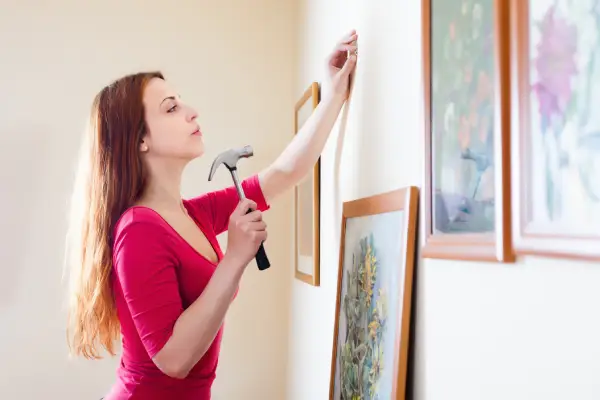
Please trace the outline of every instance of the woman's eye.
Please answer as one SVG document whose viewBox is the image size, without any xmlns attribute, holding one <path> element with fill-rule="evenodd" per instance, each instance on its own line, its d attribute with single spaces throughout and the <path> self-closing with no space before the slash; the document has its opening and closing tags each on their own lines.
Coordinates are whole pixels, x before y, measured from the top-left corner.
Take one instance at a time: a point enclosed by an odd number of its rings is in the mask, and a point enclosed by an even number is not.
<svg viewBox="0 0 600 400">
<path fill-rule="evenodd" d="M 172 106 L 171 108 L 169 108 L 167 112 L 170 113 L 174 111 L 175 111 L 175 110 L 177 106 L 178 105 L 176 105 Z"/>
</svg>

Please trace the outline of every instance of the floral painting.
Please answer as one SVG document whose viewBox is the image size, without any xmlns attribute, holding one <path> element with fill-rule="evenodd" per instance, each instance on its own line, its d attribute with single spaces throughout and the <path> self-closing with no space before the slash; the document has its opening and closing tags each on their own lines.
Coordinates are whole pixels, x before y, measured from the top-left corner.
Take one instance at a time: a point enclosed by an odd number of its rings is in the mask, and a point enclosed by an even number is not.
<svg viewBox="0 0 600 400">
<path fill-rule="evenodd" d="M 492 233 L 495 229 L 495 209 L 496 205 L 494 143 L 495 96 L 493 83 L 495 78 L 494 29 L 494 0 L 431 0 L 431 93 L 432 219 L 433 233 Z"/>
<path fill-rule="evenodd" d="M 600 0 L 531 0 L 529 8 L 529 76 L 530 80 L 529 147 L 525 162 L 530 163 L 527 169 L 530 173 L 528 193 L 530 219 L 539 224 L 550 224 L 560 228 L 552 230 L 579 235 L 600 235 L 600 114 L 597 109 L 600 102 Z"/>
<path fill-rule="evenodd" d="M 402 273 L 402 244 L 404 228 L 404 210 L 365 216 L 348 218 L 346 224 L 339 312 L 334 373 L 333 398 L 343 400 L 379 400 L 390 399 L 395 378 L 394 369 L 394 360 L 397 352 L 396 342 L 399 326 L 398 321 L 401 313 L 399 300 L 402 296 L 403 288 L 400 284 Z"/>
</svg>

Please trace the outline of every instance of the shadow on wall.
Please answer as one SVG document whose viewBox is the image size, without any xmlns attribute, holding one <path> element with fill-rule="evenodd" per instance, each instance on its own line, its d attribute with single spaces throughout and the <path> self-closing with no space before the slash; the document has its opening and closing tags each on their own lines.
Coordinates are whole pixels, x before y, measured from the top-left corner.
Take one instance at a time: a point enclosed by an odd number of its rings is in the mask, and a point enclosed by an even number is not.
<svg viewBox="0 0 600 400">
<path fill-rule="evenodd" d="M 341 114 L 337 139 L 335 150 L 333 169 L 334 170 L 333 179 L 335 183 L 335 187 L 333 193 L 334 215 L 341 216 L 342 212 L 342 203 L 340 193 L 341 193 L 340 182 L 340 172 L 344 141 L 346 133 L 346 129 L 348 121 L 348 115 L 352 100 L 356 71 L 356 68 L 350 77 L 351 83 L 349 94 L 349 98 L 346 102 Z M 336 229 L 336 235 L 340 235 L 339 229 Z M 337 237 L 337 242 L 339 243 L 339 237 Z"/>
<path fill-rule="evenodd" d="M 367 196 L 378 194 L 381 188 L 387 186 L 388 174 L 385 169 L 388 151 L 383 145 L 385 132 L 383 124 L 385 120 L 385 104 L 382 104 L 382 99 L 386 99 L 382 85 L 387 85 L 386 80 L 381 79 L 381 69 L 377 66 L 386 62 L 381 46 L 375 41 L 377 36 L 371 35 L 363 39 L 362 48 L 366 49 L 366 56 L 362 59 L 361 78 L 361 101 L 363 105 L 361 112 L 361 116 L 357 122 L 359 127 L 357 140 L 359 152 L 357 159 L 361 164 L 357 170 L 359 174 L 357 180 L 362 196 Z"/>
<path fill-rule="evenodd" d="M 3 276 L 0 280 L 0 308 L 7 306 L 16 294 L 20 279 L 28 267 L 27 262 L 40 244 L 36 240 L 35 232 L 38 227 L 38 205 L 45 200 L 40 197 L 40 188 L 43 184 L 43 178 L 45 174 L 45 160 L 48 156 L 49 150 L 44 127 L 33 127 L 8 128 L 0 132 L 0 179 L 2 183 L 1 224 L 3 228 L 0 243 Z"/>
<path fill-rule="evenodd" d="M 383 102 L 386 82 L 380 79 L 378 63 L 385 62 L 383 53 L 374 36 L 365 35 L 359 39 L 361 48 L 356 68 L 352 76 L 351 95 L 343 110 L 340 123 L 340 128 L 335 155 L 334 178 L 337 186 L 335 192 L 335 203 L 338 208 L 341 204 L 340 197 L 342 193 L 350 197 L 343 200 L 349 200 L 374 194 L 382 187 L 388 186 L 389 179 L 388 174 L 384 169 L 389 161 L 389 152 L 382 152 L 385 148 L 383 139 L 386 133 L 384 127 L 386 108 Z M 343 172 L 347 175 L 345 181 L 340 174 L 340 163 L 350 170 Z M 339 186 L 341 182 L 347 182 L 348 186 L 343 192 Z M 346 145 L 350 147 L 343 150 L 342 145 L 347 135 Z M 341 210 L 336 209 L 336 216 L 340 214 Z"/>
</svg>

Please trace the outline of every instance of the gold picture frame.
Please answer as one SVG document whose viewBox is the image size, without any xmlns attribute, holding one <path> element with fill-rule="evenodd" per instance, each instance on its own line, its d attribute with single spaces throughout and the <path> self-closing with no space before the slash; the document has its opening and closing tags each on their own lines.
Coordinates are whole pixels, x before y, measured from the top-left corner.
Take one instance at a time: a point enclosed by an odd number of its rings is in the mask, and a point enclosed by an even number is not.
<svg viewBox="0 0 600 400">
<path fill-rule="evenodd" d="M 422 0 L 422 17 L 425 154 L 425 183 L 422 198 L 424 220 L 422 257 L 430 258 L 511 263 L 517 261 L 512 247 L 511 218 L 510 143 L 509 48 L 509 19 L 508 0 L 493 0 L 483 3 L 477 9 L 462 7 L 461 3 L 426 0 Z M 458 90 L 454 87 L 457 76 L 472 68 L 473 84 L 458 84 Z M 480 14 L 476 19 L 485 21 L 475 25 L 475 19 L 467 16 L 463 10 Z M 477 40 L 460 37 L 477 31 Z M 458 56 L 470 55 L 474 59 L 465 61 Z M 469 42 L 469 52 L 460 46 Z M 462 25 L 458 26 L 454 21 L 455 15 Z"/>
<path fill-rule="evenodd" d="M 312 286 L 320 286 L 320 157 L 311 174 L 294 187 L 294 277 Z M 295 105 L 294 134 L 296 134 L 320 102 L 320 87 L 318 82 L 312 82 Z"/>
<path fill-rule="evenodd" d="M 563 40 L 554 45 L 553 65 L 574 65 L 557 82 L 555 73 L 547 75 L 540 74 L 540 57 L 546 57 L 545 49 L 552 38 L 551 22 L 570 24 L 572 8 L 561 9 L 537 0 L 511 0 L 510 7 L 513 44 L 511 51 L 512 138 L 513 222 L 513 238 L 516 254 L 600 262 L 600 233 L 597 222 L 600 215 L 600 148 L 594 144 L 600 142 L 599 123 L 591 118 L 595 96 L 599 90 L 594 76 L 597 69 L 593 67 L 598 39 L 581 40 L 582 30 L 571 38 L 577 46 L 577 57 L 565 48 L 571 42 Z M 571 83 L 565 94 L 555 85 L 562 81 Z M 559 106 L 542 106 L 548 99 L 560 99 Z"/>
<path fill-rule="evenodd" d="M 409 359 L 414 277 L 417 247 L 417 229 L 419 190 L 416 186 L 409 186 L 372 196 L 344 202 L 342 218 L 336 303 L 330 377 L 329 399 L 352 398 L 359 398 L 363 391 L 373 391 L 377 398 L 400 400 L 406 399 Z"/>
</svg>

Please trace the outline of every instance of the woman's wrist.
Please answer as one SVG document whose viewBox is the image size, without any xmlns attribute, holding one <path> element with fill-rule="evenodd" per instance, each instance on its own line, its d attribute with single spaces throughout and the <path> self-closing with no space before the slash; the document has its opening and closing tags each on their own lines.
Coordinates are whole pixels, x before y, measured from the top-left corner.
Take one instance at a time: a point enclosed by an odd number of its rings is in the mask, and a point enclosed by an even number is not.
<svg viewBox="0 0 600 400">
<path fill-rule="evenodd" d="M 324 102 L 323 101 L 336 103 L 341 106 L 346 101 L 349 94 L 349 87 L 345 90 L 340 90 L 336 87 L 336 83 L 330 80 L 322 84 L 321 91 L 320 102 Z"/>
<path fill-rule="evenodd" d="M 235 272 L 241 276 L 248 262 L 245 262 L 239 257 L 234 253 L 230 251 L 226 251 L 220 264 L 227 269 L 233 272 Z"/>
<path fill-rule="evenodd" d="M 333 87 L 329 86 L 330 87 L 324 87 L 321 94 L 320 102 L 330 102 L 335 103 L 341 105 L 345 102 L 347 97 L 347 93 L 340 93 L 336 91 Z"/>
</svg>

